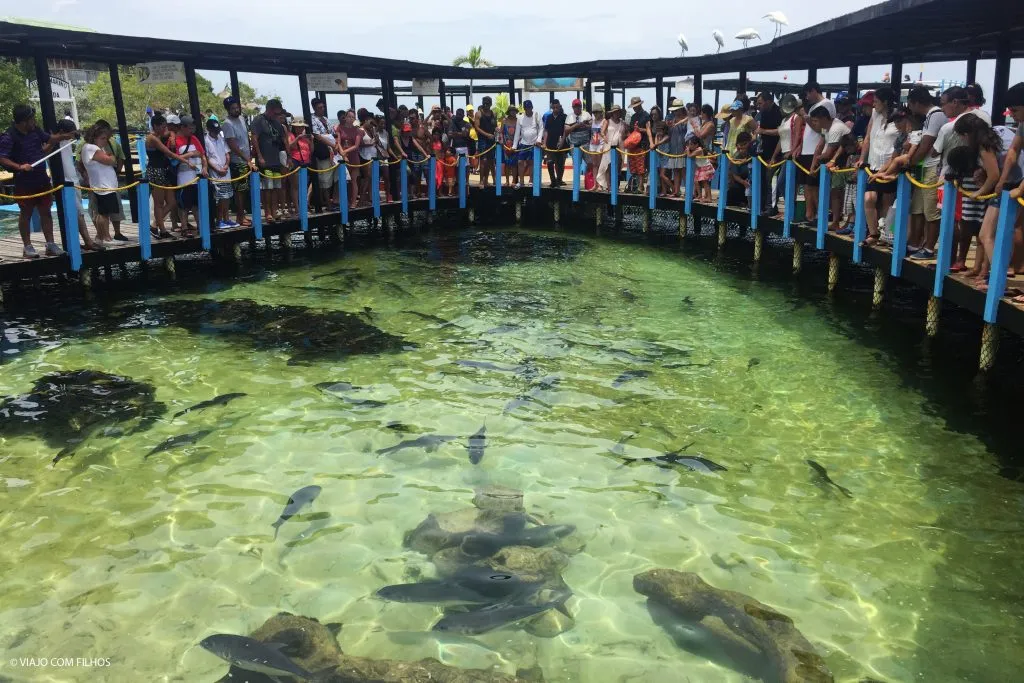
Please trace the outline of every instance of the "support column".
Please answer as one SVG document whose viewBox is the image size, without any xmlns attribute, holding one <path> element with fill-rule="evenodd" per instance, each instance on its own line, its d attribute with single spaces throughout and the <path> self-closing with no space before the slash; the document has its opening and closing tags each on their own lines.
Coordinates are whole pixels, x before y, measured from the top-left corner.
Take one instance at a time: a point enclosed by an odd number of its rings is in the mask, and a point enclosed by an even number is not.
<svg viewBox="0 0 1024 683">
<path fill-rule="evenodd" d="M 189 99 L 190 111 L 194 121 L 197 134 L 201 133 L 201 117 L 202 115 L 196 80 L 195 66 L 193 62 L 187 61 L 185 64 L 185 70 L 187 90 Z"/>
<path fill-rule="evenodd" d="M 859 77 L 859 69 L 857 65 L 851 65 L 849 68 L 848 96 L 855 102 L 859 99 L 858 97 L 859 85 L 858 81 Z"/>
<path fill-rule="evenodd" d="M 585 84 L 584 95 L 584 111 L 593 111 L 593 89 L 591 80 L 587 79 Z"/>
<path fill-rule="evenodd" d="M 614 104 L 614 94 L 612 90 L 610 77 L 606 76 L 604 83 L 604 103 L 606 114 Z"/>
<path fill-rule="evenodd" d="M 746 94 L 747 92 L 748 83 L 747 72 L 745 71 L 739 71 L 739 79 L 738 92 Z"/>
<path fill-rule="evenodd" d="M 112 94 L 121 146 L 125 154 L 124 178 L 125 184 L 130 184 L 135 181 L 135 172 L 132 157 L 132 147 L 129 141 L 129 135 L 122 95 L 118 66 L 112 63 L 109 67 Z M 129 191 L 129 200 L 131 220 L 137 224 L 139 211 L 137 192 Z"/>
<path fill-rule="evenodd" d="M 972 52 L 967 62 L 966 82 L 969 84 L 976 82 L 977 76 L 977 54 Z"/>
<path fill-rule="evenodd" d="M 508 79 L 508 83 L 509 101 L 510 105 L 516 105 L 516 95 L 515 80 L 512 78 Z"/>
<path fill-rule="evenodd" d="M 763 248 L 764 233 L 760 230 L 756 230 L 754 237 L 754 253 L 753 257 L 755 262 L 760 262 L 762 256 Z"/>
<path fill-rule="evenodd" d="M 890 73 L 890 83 L 896 93 L 897 101 L 899 101 L 902 86 L 903 74 L 903 66 L 901 58 L 897 56 L 896 60 L 892 65 Z"/>
<path fill-rule="evenodd" d="M 663 76 L 659 76 L 655 78 L 656 100 L 657 105 L 662 112 L 665 113 L 664 91 Z"/>
<path fill-rule="evenodd" d="M 980 357 L 979 358 L 979 369 L 983 371 L 988 371 L 994 366 L 999 344 L 999 327 L 994 323 L 985 323 L 983 329 Z"/>
<path fill-rule="evenodd" d="M 45 55 L 35 55 L 34 62 L 38 86 L 40 110 L 43 121 L 43 128 L 50 132 L 55 132 L 57 121 L 54 105 L 47 59 Z M 60 155 L 56 155 L 48 161 L 52 182 L 56 185 L 64 185 L 63 166 Z M 60 229 L 60 240 L 63 247 L 67 251 L 67 245 L 62 192 L 55 193 L 57 205 L 57 212 Z"/>
<path fill-rule="evenodd" d="M 693 75 L 694 102 L 699 110 L 703 105 L 703 101 L 702 97 L 703 89 L 703 78 L 701 73 L 697 73 Z"/>
<path fill-rule="evenodd" d="M 883 267 L 876 266 L 874 270 L 874 280 L 872 300 L 872 306 L 877 309 L 881 306 L 884 300 L 884 293 L 887 280 L 887 272 Z"/>
<path fill-rule="evenodd" d="M 837 285 L 839 273 L 839 257 L 834 253 L 829 253 L 828 270 L 828 279 L 827 292 L 832 293 Z"/>
<path fill-rule="evenodd" d="M 236 98 L 240 99 L 240 91 L 239 80 L 237 71 L 230 71 L 229 74 L 231 95 Z"/>
<path fill-rule="evenodd" d="M 807 72 L 807 82 L 813 81 L 817 81 L 817 68 L 809 68 Z"/>
<path fill-rule="evenodd" d="M 997 45 L 994 79 L 992 94 L 992 125 L 1004 125 L 1006 118 L 1004 114 L 1006 108 L 1005 101 L 1005 96 L 1009 86 L 1011 58 L 1010 40 L 1008 35 L 1001 36 Z"/>
<path fill-rule="evenodd" d="M 793 255 L 792 268 L 794 274 L 799 274 L 802 269 L 803 242 L 798 239 L 794 241 L 793 248 Z"/>
<path fill-rule="evenodd" d="M 311 126 L 312 120 L 312 116 L 308 86 L 306 71 L 300 71 L 298 75 L 300 93 L 303 118 L 307 126 Z M 312 130 L 311 127 L 307 130 Z"/>
<path fill-rule="evenodd" d="M 349 109 L 355 111 L 356 107 L 355 100 L 355 95 L 352 91 L 349 94 L 349 105 L 350 103 Z"/>
<path fill-rule="evenodd" d="M 928 301 L 926 319 L 926 332 L 929 337 L 933 337 L 937 336 L 939 327 L 939 321 L 941 309 L 941 299 L 932 295 Z"/>
</svg>

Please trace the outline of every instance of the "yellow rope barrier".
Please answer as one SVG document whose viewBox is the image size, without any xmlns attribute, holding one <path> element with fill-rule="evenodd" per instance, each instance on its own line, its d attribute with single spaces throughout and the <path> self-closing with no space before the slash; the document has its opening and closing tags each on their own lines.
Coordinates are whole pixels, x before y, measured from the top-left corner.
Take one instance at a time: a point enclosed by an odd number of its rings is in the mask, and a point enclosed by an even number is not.
<svg viewBox="0 0 1024 683">
<path fill-rule="evenodd" d="M 805 174 L 809 176 L 813 175 L 817 175 L 819 169 L 816 169 L 813 173 L 809 170 L 804 167 L 798 162 L 794 158 L 793 162 L 799 170 L 800 170 Z"/>
<path fill-rule="evenodd" d="M 922 183 L 917 180 L 908 172 L 904 172 L 904 174 L 913 185 L 918 188 L 927 190 L 936 189 L 942 186 L 943 182 L 940 181 L 936 183 L 931 185 Z"/>
<path fill-rule="evenodd" d="M 565 153 L 571 151 L 572 148 L 570 147 L 558 149 L 553 149 L 542 146 L 542 150 L 546 152 L 555 153 Z M 645 151 L 641 153 L 646 153 Z"/>
<path fill-rule="evenodd" d="M 733 159 L 733 157 L 727 153 L 725 155 L 731 164 L 739 166 L 745 165 L 752 162 L 753 158 L 748 158 L 744 160 L 740 160 L 740 161 Z"/>
<path fill-rule="evenodd" d="M 1022 206 L 1024 206 L 1024 197 L 1018 197 L 1016 201 Z"/>
<path fill-rule="evenodd" d="M 39 198 L 56 192 L 61 189 L 61 186 L 56 186 L 45 191 L 30 195 L 9 195 L 0 193 L 0 198 L 18 200 L 25 200 Z"/>
<path fill-rule="evenodd" d="M 408 162 L 412 164 L 425 164 L 429 162 L 429 158 L 426 158 L 421 160 L 417 160 L 407 159 Z"/>
<path fill-rule="evenodd" d="M 681 154 L 673 154 L 663 151 L 659 149 L 655 149 L 656 153 L 663 156 L 670 158 L 683 158 L 687 156 L 685 153 Z"/>
<path fill-rule="evenodd" d="M 117 192 L 130 190 L 139 185 L 141 181 L 136 181 L 127 186 L 114 188 L 98 188 L 108 192 Z M 85 192 L 95 192 L 96 188 L 74 185 L 75 189 Z"/>
<path fill-rule="evenodd" d="M 997 197 L 998 193 L 993 193 L 986 195 L 982 195 L 975 193 L 974 194 L 967 192 L 963 189 L 958 181 L 954 183 L 958 191 L 966 198 L 977 201 L 984 201 Z"/>
<path fill-rule="evenodd" d="M 272 176 L 265 173 L 261 171 L 258 173 L 263 177 L 272 180 L 283 179 L 289 177 L 293 175 L 299 171 L 299 166 L 286 173 L 282 173 Z"/>
<path fill-rule="evenodd" d="M 150 187 L 155 187 L 159 189 L 166 190 L 178 190 L 198 183 L 198 177 L 195 177 L 190 181 L 184 184 L 173 186 L 164 186 L 154 183 L 150 183 Z"/>
<path fill-rule="evenodd" d="M 339 168 L 341 164 L 336 163 L 330 167 L 323 169 L 317 169 L 312 167 L 308 167 L 308 171 L 312 173 L 320 174 L 327 173 L 331 172 Z"/>
<path fill-rule="evenodd" d="M 210 182 L 217 184 L 225 184 L 237 182 L 249 178 L 253 172 L 249 171 L 242 175 L 235 178 L 219 179 L 209 178 Z"/>
<path fill-rule="evenodd" d="M 468 155 L 468 158 L 478 158 L 483 156 L 487 154 L 497 146 L 497 143 L 493 143 L 490 147 L 482 152 L 472 155 Z"/>
<path fill-rule="evenodd" d="M 707 155 L 702 155 L 694 157 L 694 158 L 699 159 L 708 159 L 706 160 L 716 159 L 721 156 L 721 153 L 713 153 L 715 154 Z"/>
<path fill-rule="evenodd" d="M 756 158 L 763 166 L 770 170 L 779 167 L 786 163 L 786 159 L 781 161 L 773 164 L 769 162 L 766 162 L 763 158 L 758 155 Z"/>
<path fill-rule="evenodd" d="M 856 167 L 840 168 L 831 168 L 830 166 L 829 171 L 834 174 L 847 174 L 855 172 L 858 170 Z"/>
</svg>

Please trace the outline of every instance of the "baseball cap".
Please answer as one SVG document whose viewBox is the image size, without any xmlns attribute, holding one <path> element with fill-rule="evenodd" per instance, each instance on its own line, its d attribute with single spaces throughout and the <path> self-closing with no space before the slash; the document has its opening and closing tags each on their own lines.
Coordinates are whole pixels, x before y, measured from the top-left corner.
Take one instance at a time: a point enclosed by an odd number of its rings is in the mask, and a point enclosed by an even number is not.
<svg viewBox="0 0 1024 683">
<path fill-rule="evenodd" d="M 467 104 L 465 111 L 473 111 L 473 109 L 474 109 L 472 104 Z"/>
<path fill-rule="evenodd" d="M 875 98 L 875 91 L 869 91 L 864 94 L 856 103 L 861 106 L 866 105 L 873 105 Z"/>
<path fill-rule="evenodd" d="M 729 111 L 738 111 L 743 109 L 743 103 L 739 100 L 735 100 L 729 107 Z"/>
<path fill-rule="evenodd" d="M 223 103 L 224 108 L 227 109 L 233 104 L 240 104 L 239 98 L 232 96 L 224 98 Z"/>
<path fill-rule="evenodd" d="M 206 126 L 207 130 L 211 132 L 215 132 L 220 130 L 220 125 L 218 120 L 212 117 L 206 121 Z"/>
<path fill-rule="evenodd" d="M 531 100 L 525 100 L 523 103 L 524 108 L 532 108 L 533 104 Z"/>
<path fill-rule="evenodd" d="M 571 105 L 571 106 L 575 107 L 576 106 L 582 106 L 582 101 L 577 98 L 572 100 Z"/>
<path fill-rule="evenodd" d="M 190 126 L 194 125 L 194 120 L 190 115 L 185 115 L 180 117 L 180 122 L 179 120 L 180 125 L 185 126 Z"/>
</svg>

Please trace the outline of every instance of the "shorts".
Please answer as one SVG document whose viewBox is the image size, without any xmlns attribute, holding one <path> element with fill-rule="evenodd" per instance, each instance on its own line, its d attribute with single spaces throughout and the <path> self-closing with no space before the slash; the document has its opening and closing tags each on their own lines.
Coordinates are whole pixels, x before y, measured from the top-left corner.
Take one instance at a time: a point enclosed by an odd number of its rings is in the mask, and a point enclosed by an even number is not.
<svg viewBox="0 0 1024 683">
<path fill-rule="evenodd" d="M 910 215 L 923 214 L 927 222 L 939 222 L 941 213 L 938 204 L 938 188 L 924 189 L 915 186 L 913 190 Z M 924 168 L 921 180 L 921 184 L 934 185 L 938 178 L 938 168 Z"/>
<path fill-rule="evenodd" d="M 532 160 L 534 152 L 535 146 L 531 145 L 525 145 L 521 144 L 515 154 L 517 160 L 523 162 Z"/>
<path fill-rule="evenodd" d="M 715 170 L 714 166 L 709 162 L 702 166 L 696 166 L 694 177 L 696 182 L 708 182 L 712 180 Z"/>
<path fill-rule="evenodd" d="M 53 192 L 42 196 L 29 199 L 21 199 L 17 200 L 17 204 L 22 212 L 30 213 L 34 210 L 38 209 L 41 215 L 44 213 L 49 213 L 51 205 L 53 201 Z M 25 190 L 15 187 L 15 194 L 35 194 L 45 190 L 45 188 Z"/>
<path fill-rule="evenodd" d="M 161 167 L 155 167 L 149 166 L 146 171 L 147 180 L 152 184 L 167 187 L 175 185 L 175 179 L 172 174 L 172 170 L 169 166 Z"/>
<path fill-rule="evenodd" d="M 879 195 L 888 194 L 893 194 L 896 192 L 897 184 L 895 181 L 891 182 L 876 182 L 870 179 L 866 187 L 866 192 L 873 192 Z"/>
<path fill-rule="evenodd" d="M 229 200 L 234 196 L 233 183 L 227 182 L 214 182 L 210 181 L 213 188 L 214 198 L 218 201 Z M 219 179 L 217 180 L 227 180 L 226 179 Z"/>
<path fill-rule="evenodd" d="M 264 169 L 261 173 L 261 187 L 265 190 L 273 190 L 283 188 L 280 167 L 272 169 Z"/>
<path fill-rule="evenodd" d="M 496 157 L 496 146 L 494 140 L 482 140 L 478 142 L 477 148 L 481 159 L 494 160 Z"/>
<path fill-rule="evenodd" d="M 231 186 L 235 192 L 246 192 L 249 188 L 249 179 L 247 175 L 250 169 L 248 165 L 244 163 L 233 162 L 229 164 L 229 173 L 232 178 L 243 178 L 233 182 Z"/>
<path fill-rule="evenodd" d="M 633 175 L 644 175 L 646 172 L 646 168 L 647 154 L 646 153 L 632 155 L 628 156 L 628 170 Z"/>
<path fill-rule="evenodd" d="M 817 182 L 811 180 L 807 173 L 806 173 L 798 167 L 796 169 L 796 181 L 798 185 L 813 185 L 817 188 Z M 809 169 L 813 161 L 813 155 L 799 155 L 796 160 L 798 164 L 804 168 Z"/>
<path fill-rule="evenodd" d="M 177 191 L 177 202 L 179 207 L 186 210 L 196 208 L 198 197 L 198 184 L 191 184 Z"/>
<path fill-rule="evenodd" d="M 336 182 L 336 169 L 328 172 L 325 171 L 335 165 L 332 158 L 326 159 L 314 159 L 313 164 L 313 168 L 319 171 L 324 170 L 325 172 L 316 174 L 319 186 L 323 190 L 331 190 Z"/>
<path fill-rule="evenodd" d="M 469 155 L 469 147 L 456 147 L 454 149 L 456 156 L 465 155 Z"/>
<path fill-rule="evenodd" d="M 105 194 L 90 193 L 90 204 L 94 209 L 96 214 L 112 219 L 116 217 L 121 211 L 122 207 L 120 197 L 116 191 Z"/>
<path fill-rule="evenodd" d="M 423 163 L 419 163 L 421 160 L 410 158 L 406 166 L 407 170 L 407 178 L 410 184 L 414 185 L 418 185 L 425 175 L 427 168 L 427 164 Z"/>
<path fill-rule="evenodd" d="M 109 195 L 98 195 L 93 192 L 89 192 L 89 215 L 94 218 L 97 215 L 103 215 L 116 222 L 121 222 L 125 221 L 125 216 L 123 210 L 123 206 L 120 199 L 120 195 L 117 192 L 109 193 Z M 108 196 L 115 198 L 110 202 L 116 209 L 111 213 L 106 213 L 100 214 L 98 211 L 99 197 Z"/>
<path fill-rule="evenodd" d="M 830 176 L 830 186 L 832 190 L 845 189 L 847 182 L 847 178 L 852 174 L 848 173 L 832 173 Z"/>
</svg>

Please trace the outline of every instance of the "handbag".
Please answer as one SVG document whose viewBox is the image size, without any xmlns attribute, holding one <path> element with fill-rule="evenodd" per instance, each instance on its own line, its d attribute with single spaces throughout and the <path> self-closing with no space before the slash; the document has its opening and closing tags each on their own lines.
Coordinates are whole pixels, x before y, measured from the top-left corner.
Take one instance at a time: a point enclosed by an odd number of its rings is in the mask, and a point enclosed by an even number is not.
<svg viewBox="0 0 1024 683">
<path fill-rule="evenodd" d="M 639 147 L 642 139 L 642 134 L 638 131 L 633 131 L 624 139 L 623 145 L 626 150 L 632 151 Z"/>
<path fill-rule="evenodd" d="M 315 159 L 323 161 L 331 158 L 331 148 L 326 144 L 321 141 L 319 135 L 314 135 L 314 147 L 313 152 Z M 316 120 L 320 121 L 324 128 L 324 131 L 328 129 L 326 120 L 321 117 L 316 117 Z"/>
</svg>

